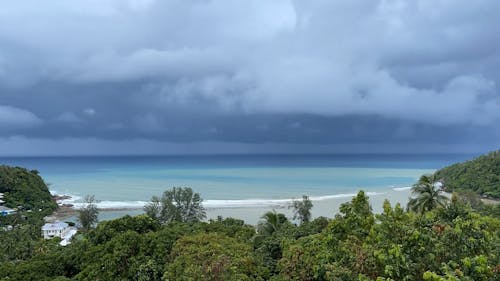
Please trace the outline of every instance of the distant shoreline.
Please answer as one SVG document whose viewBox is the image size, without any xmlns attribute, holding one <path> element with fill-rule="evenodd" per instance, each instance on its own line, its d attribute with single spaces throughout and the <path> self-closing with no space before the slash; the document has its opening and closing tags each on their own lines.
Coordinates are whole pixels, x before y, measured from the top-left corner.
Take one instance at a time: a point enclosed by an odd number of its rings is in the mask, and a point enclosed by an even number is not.
<svg viewBox="0 0 500 281">
<path fill-rule="evenodd" d="M 205 206 L 207 216 L 207 220 L 216 219 L 220 216 L 225 217 L 231 217 L 244 220 L 248 224 L 256 225 L 263 214 L 269 211 L 276 210 L 291 218 L 293 217 L 292 210 L 288 208 L 288 201 L 284 200 L 278 204 L 253 206 L 247 205 L 238 205 L 221 207 L 211 206 Z M 372 192 L 365 192 L 369 197 L 374 212 L 379 213 L 383 211 L 383 203 L 385 199 L 389 200 L 393 206 L 397 203 L 400 203 L 402 207 L 406 206 L 410 192 L 407 187 L 390 189 L 394 192 L 386 192 L 382 193 Z M 332 196 L 319 200 L 313 200 L 314 207 L 312 209 L 313 217 L 323 216 L 333 218 L 338 212 L 340 205 L 351 200 L 356 194 L 345 194 L 342 196 Z M 74 220 L 78 215 L 78 210 L 74 205 L 67 202 L 71 200 L 71 195 L 61 195 L 53 194 L 53 198 L 57 199 L 59 208 L 54 212 L 52 216 L 59 220 Z M 127 215 L 137 215 L 143 212 L 143 207 L 131 207 L 124 208 L 114 207 L 104 208 L 98 208 L 99 212 L 99 221 L 114 219 Z"/>
<path fill-rule="evenodd" d="M 493 205 L 500 204 L 500 199 L 490 198 L 481 198 L 481 200 L 484 204 L 489 205 Z"/>
<path fill-rule="evenodd" d="M 211 219 L 215 219 L 219 216 L 226 217 L 231 217 L 244 220 L 247 224 L 257 224 L 263 214 L 268 211 L 277 210 L 291 218 L 293 215 L 292 210 L 288 208 L 288 204 L 283 203 L 272 205 L 248 206 L 214 207 L 205 207 L 207 214 L 207 220 Z M 382 207 L 385 199 L 389 200 L 392 206 L 399 202 L 404 209 L 410 195 L 410 189 L 406 187 L 400 188 L 393 188 L 393 192 L 368 194 L 374 212 L 379 213 L 383 211 Z M 343 197 L 335 197 L 313 202 L 314 206 L 312 210 L 313 217 L 325 216 L 330 218 L 335 216 L 341 204 L 351 200 L 353 196 L 347 196 Z M 53 198 L 57 200 L 59 208 L 51 215 L 59 220 L 74 220 L 78 215 L 78 211 L 73 204 L 65 203 L 72 199 L 70 195 L 55 195 L 54 193 Z M 143 213 L 143 207 L 116 208 L 110 207 L 108 208 L 98 208 L 101 221 L 118 218 L 127 215 L 137 215 Z M 498 200 L 488 200 L 482 199 L 485 204 L 496 204 L 500 203 Z M 451 197 L 451 193 L 446 193 L 446 197 Z"/>
</svg>

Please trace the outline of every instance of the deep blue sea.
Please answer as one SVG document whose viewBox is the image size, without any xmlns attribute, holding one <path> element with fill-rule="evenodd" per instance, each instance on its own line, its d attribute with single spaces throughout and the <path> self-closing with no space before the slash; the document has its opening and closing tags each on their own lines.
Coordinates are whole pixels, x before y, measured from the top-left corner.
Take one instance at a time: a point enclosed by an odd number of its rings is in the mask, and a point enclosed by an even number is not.
<svg viewBox="0 0 500 281">
<path fill-rule="evenodd" d="M 93 194 L 100 200 L 100 208 L 140 208 L 154 195 L 160 195 L 165 190 L 175 186 L 190 186 L 204 198 L 206 206 L 215 208 L 269 205 L 280 203 L 306 194 L 317 200 L 349 196 L 362 188 L 371 194 L 396 192 L 408 189 L 421 175 L 453 163 L 473 158 L 475 155 L 455 154 L 343 154 L 341 155 L 214 155 L 192 156 L 132 156 L 110 157 L 106 156 L 86 157 L 18 157 L 0 158 L 0 164 L 16 165 L 39 170 L 53 193 L 72 195 L 71 203 L 78 203 L 84 195 Z"/>
</svg>

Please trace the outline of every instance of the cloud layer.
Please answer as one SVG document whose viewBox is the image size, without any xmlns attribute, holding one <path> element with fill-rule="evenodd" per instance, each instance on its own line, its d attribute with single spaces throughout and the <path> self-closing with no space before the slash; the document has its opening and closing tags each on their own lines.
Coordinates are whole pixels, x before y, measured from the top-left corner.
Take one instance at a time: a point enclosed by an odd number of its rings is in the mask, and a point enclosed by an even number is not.
<svg viewBox="0 0 500 281">
<path fill-rule="evenodd" d="M 41 5 L 35 0 L 22 0 L 3 4 L 0 14 L 0 135 L 5 138 L 16 136 L 38 139 L 91 138 L 115 141 L 146 139 L 153 141 L 180 143 L 212 142 L 318 144 L 339 144 L 364 143 L 387 145 L 393 143 L 436 145 L 446 143 L 492 147 L 500 143 L 500 34 L 494 28 L 500 24 L 496 11 L 500 10 L 500 4 L 493 1 L 413 1 L 409 0 L 337 1 L 142 0 L 67 1 L 50 0 Z"/>
<path fill-rule="evenodd" d="M 4 130 L 14 130 L 20 128 L 32 127 L 40 124 L 41 120 L 37 116 L 30 112 L 25 110 L 9 106 L 4 106 L 0 105 L 0 128 Z"/>
</svg>

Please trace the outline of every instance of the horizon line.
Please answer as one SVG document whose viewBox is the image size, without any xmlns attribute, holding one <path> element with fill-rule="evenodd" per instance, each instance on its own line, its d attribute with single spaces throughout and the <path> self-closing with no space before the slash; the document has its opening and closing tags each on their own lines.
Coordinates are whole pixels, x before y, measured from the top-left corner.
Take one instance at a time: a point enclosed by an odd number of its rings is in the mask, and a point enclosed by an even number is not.
<svg viewBox="0 0 500 281">
<path fill-rule="evenodd" d="M 3 158 L 61 158 L 82 157 L 80 158 L 89 157 L 114 157 L 118 158 L 123 157 L 191 157 L 204 156 L 208 157 L 213 156 L 344 156 L 367 155 L 411 155 L 416 156 L 423 155 L 421 156 L 438 155 L 459 155 L 470 156 L 486 154 L 492 151 L 488 151 L 486 152 L 330 152 L 326 153 L 316 152 L 270 152 L 272 153 L 260 152 L 256 153 L 252 152 L 247 153 L 243 152 L 233 153 L 234 152 L 220 153 L 222 152 L 214 153 L 166 153 L 150 154 L 146 153 L 142 154 L 51 154 L 43 155 L 45 154 L 31 155 L 0 155 L 0 159 Z"/>
</svg>

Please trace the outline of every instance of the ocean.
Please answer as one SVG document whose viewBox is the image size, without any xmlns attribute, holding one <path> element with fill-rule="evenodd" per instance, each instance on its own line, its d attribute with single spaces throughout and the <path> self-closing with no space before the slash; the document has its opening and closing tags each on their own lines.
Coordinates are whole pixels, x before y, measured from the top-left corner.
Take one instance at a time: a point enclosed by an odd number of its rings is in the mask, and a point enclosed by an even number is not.
<svg viewBox="0 0 500 281">
<path fill-rule="evenodd" d="M 274 208 L 286 206 L 292 199 L 307 195 L 315 202 L 337 199 L 347 200 L 360 190 L 365 190 L 369 195 L 390 197 L 399 192 L 408 192 L 409 188 L 420 176 L 450 164 L 472 158 L 475 155 L 457 154 L 435 154 L 431 155 L 415 154 L 343 154 L 341 155 L 208 155 L 186 156 L 127 156 L 111 157 L 107 156 L 79 157 L 18 157 L 0 158 L 0 164 L 14 165 L 38 170 L 49 186 L 52 193 L 72 196 L 65 202 L 79 206 L 84 195 L 94 195 L 99 201 L 98 206 L 103 209 L 114 209 L 113 217 L 127 213 L 138 213 L 142 207 L 154 195 L 160 196 L 162 192 L 175 186 L 187 186 L 201 194 L 206 208 L 219 210 L 224 209 L 249 208 Z M 129 212 L 116 212 L 117 209 L 132 210 Z M 225 214 L 232 213 L 226 210 Z"/>
</svg>

